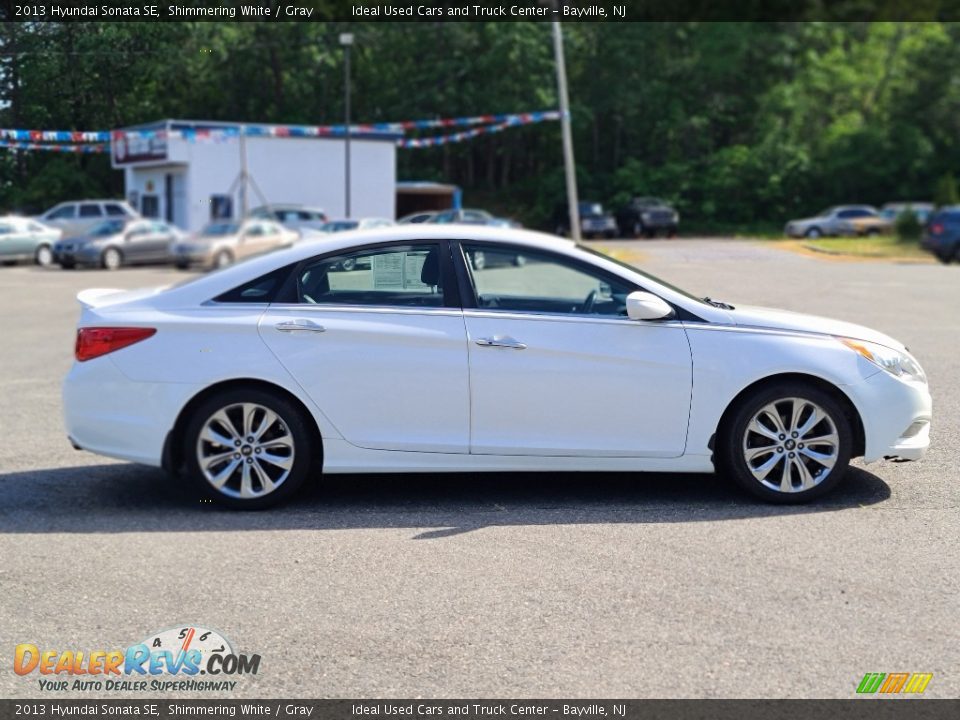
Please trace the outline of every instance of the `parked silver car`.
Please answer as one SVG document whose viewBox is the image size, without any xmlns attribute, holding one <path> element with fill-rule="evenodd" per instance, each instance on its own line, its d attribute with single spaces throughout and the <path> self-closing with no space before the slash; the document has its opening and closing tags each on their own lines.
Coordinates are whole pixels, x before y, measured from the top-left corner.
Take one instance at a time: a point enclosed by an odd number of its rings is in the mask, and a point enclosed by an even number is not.
<svg viewBox="0 0 960 720">
<path fill-rule="evenodd" d="M 54 244 L 54 259 L 63 269 L 71 269 L 79 265 L 98 266 L 112 271 L 126 265 L 173 262 L 172 247 L 182 236 L 180 231 L 167 223 L 155 220 L 119 218 L 102 222 L 85 235 L 63 239 Z"/>
<path fill-rule="evenodd" d="M 16 216 L 0 217 L 0 263 L 14 263 L 20 261 L 31 261 L 42 266 L 49 266 L 53 261 L 52 245 L 61 237 L 61 231 L 44 225 L 33 219 Z"/>
<path fill-rule="evenodd" d="M 64 202 L 55 206 L 36 219 L 48 226 L 60 229 L 65 237 L 83 235 L 107 219 L 118 219 L 127 220 L 139 217 L 138 213 L 126 202 L 118 200 L 106 199 L 108 200 L 91 200 Z"/>
<path fill-rule="evenodd" d="M 804 237 L 813 239 L 825 236 L 848 236 L 880 234 L 890 229 L 890 221 L 881 216 L 875 207 L 867 205 L 842 205 L 829 208 L 814 217 L 792 220 L 785 226 L 785 234 L 790 237 Z"/>
</svg>

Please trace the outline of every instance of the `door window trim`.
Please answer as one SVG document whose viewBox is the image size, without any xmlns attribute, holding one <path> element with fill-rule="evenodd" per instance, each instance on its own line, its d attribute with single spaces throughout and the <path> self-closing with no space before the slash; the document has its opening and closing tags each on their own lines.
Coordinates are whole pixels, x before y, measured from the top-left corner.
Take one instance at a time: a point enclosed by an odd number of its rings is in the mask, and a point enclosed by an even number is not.
<svg viewBox="0 0 960 720">
<path fill-rule="evenodd" d="M 386 309 L 413 312 L 462 311 L 463 307 L 459 300 L 460 292 L 451 252 L 451 241 L 444 239 L 404 239 L 402 240 L 391 240 L 348 247 L 321 253 L 296 263 L 277 292 L 271 306 L 295 307 L 305 309 L 336 310 L 340 309 L 357 311 Z M 300 302 L 299 293 L 299 278 L 306 267 L 314 263 L 356 252 L 372 251 L 410 245 L 433 245 L 439 247 L 440 271 L 444 283 L 443 288 L 442 304 L 434 307 L 421 307 L 412 305 L 327 303 L 308 304 Z"/>
<path fill-rule="evenodd" d="M 453 252 L 455 260 L 460 289 L 461 300 L 464 310 L 474 310 L 485 313 L 508 314 L 564 318 L 577 318 L 583 320 L 630 321 L 627 317 L 558 312 L 534 311 L 505 308 L 486 308 L 479 305 L 476 288 L 469 270 L 464 244 L 476 246 L 485 251 L 496 252 L 516 252 L 524 255 L 525 246 L 512 243 L 486 243 L 480 240 L 459 240 L 450 242 L 457 247 Z M 543 256 L 608 282 L 628 285 L 635 291 L 645 289 L 637 283 L 581 260 L 539 248 L 530 248 L 527 254 L 533 254 Z"/>
</svg>

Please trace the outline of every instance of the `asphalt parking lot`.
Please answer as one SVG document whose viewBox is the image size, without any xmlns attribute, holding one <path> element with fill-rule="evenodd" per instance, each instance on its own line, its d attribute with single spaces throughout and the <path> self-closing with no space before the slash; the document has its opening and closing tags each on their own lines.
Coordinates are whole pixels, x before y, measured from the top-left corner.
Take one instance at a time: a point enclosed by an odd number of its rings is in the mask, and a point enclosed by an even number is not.
<svg viewBox="0 0 960 720">
<path fill-rule="evenodd" d="M 960 417 L 960 268 L 935 265 L 832 261 L 742 242 L 666 240 L 596 243 L 620 253 L 640 251 L 644 268 L 690 290 L 729 302 L 768 305 L 860 322 L 888 333 L 908 344 L 928 373 L 935 401 L 933 447 L 921 463 L 858 465 L 844 486 L 823 501 L 800 509 L 759 505 L 711 475 L 542 475 L 343 476 L 323 481 L 289 506 L 256 515 L 219 511 L 181 494 L 159 471 L 73 451 L 61 430 L 59 384 L 71 361 L 77 291 L 87 287 L 133 287 L 169 283 L 184 275 L 168 269 L 71 272 L 24 267 L 0 268 L 0 621 L 5 654 L 24 641 L 52 649 L 120 649 L 164 628 L 193 623 L 219 629 L 241 650 L 262 655 L 260 674 L 239 679 L 235 697 L 851 697 L 865 672 L 933 672 L 927 697 L 960 695 L 958 498 Z M 40 697 L 36 679 L 13 675 L 9 655 L 0 678 L 0 697 Z M 125 696 L 101 691 L 76 697 Z"/>
</svg>

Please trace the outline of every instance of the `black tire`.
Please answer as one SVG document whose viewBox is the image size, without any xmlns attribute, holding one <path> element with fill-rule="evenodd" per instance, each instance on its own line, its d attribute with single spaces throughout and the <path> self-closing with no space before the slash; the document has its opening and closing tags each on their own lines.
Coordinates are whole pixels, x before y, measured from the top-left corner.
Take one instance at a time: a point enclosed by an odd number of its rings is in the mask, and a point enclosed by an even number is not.
<svg viewBox="0 0 960 720">
<path fill-rule="evenodd" d="M 607 239 L 612 239 L 616 238 L 617 234 L 616 231 L 609 230 L 604 233 L 604 237 Z"/>
<path fill-rule="evenodd" d="M 195 408 L 183 434 L 182 455 L 184 459 L 183 478 L 203 497 L 229 508 L 241 510 L 262 510 L 286 501 L 298 491 L 313 469 L 314 461 L 319 455 L 311 422 L 297 406 L 287 399 L 259 388 L 251 387 L 232 389 L 210 397 Z M 270 410 L 277 415 L 279 425 L 271 426 L 270 431 L 285 432 L 284 437 L 292 440 L 293 462 L 288 474 L 273 490 L 255 497 L 243 498 L 232 495 L 240 481 L 235 472 L 242 471 L 244 462 L 251 463 L 252 452 L 244 450 L 245 444 L 237 449 L 240 461 L 224 485 L 226 491 L 217 489 L 205 476 L 201 469 L 198 454 L 201 433 L 212 416 L 222 410 L 245 403 L 254 404 Z M 204 447 L 216 455 L 221 446 L 204 441 Z M 228 452 L 233 448 L 224 446 Z M 229 463 L 233 458 L 223 461 Z M 272 467 L 265 464 L 261 467 Z"/>
<path fill-rule="evenodd" d="M 810 239 L 818 239 L 823 237 L 823 233 L 819 227 L 811 227 L 804 232 L 804 237 Z"/>
<path fill-rule="evenodd" d="M 186 262 L 179 261 L 175 263 L 175 267 L 179 270 L 188 270 L 190 266 L 190 263 Z"/>
<path fill-rule="evenodd" d="M 828 493 L 842 481 L 848 467 L 853 444 L 853 432 L 850 419 L 841 404 L 830 394 L 814 386 L 795 381 L 761 387 L 739 402 L 717 435 L 716 458 L 718 470 L 752 495 L 765 501 L 778 504 L 797 504 L 807 502 Z M 836 430 L 835 454 L 832 467 L 809 489 L 786 492 L 770 488 L 754 476 L 745 457 L 747 443 L 754 443 L 759 436 L 752 432 L 748 435 L 747 427 L 759 412 L 773 403 L 779 409 L 789 411 L 788 399 L 795 398 L 817 405 L 829 418 Z M 801 451 L 803 437 L 792 439 L 788 430 L 785 434 L 776 433 L 778 439 L 763 440 L 758 446 L 750 445 L 749 449 L 758 450 L 760 445 L 784 448 L 759 455 L 758 467 L 778 456 L 767 477 L 772 484 L 777 473 L 782 478 L 785 465 L 802 461 L 807 469 L 816 468 L 811 475 L 816 477 L 825 470 L 823 465 L 807 458 Z M 812 426 L 806 434 L 821 437 L 830 426 L 822 420 Z M 800 480 L 799 470 L 791 466 L 789 473 L 791 487 L 796 488 L 795 480 Z M 806 451 L 813 452 L 812 447 L 822 448 L 818 452 L 823 452 L 826 446 L 812 444 Z M 781 420 L 788 420 L 788 416 L 781 414 Z"/>
<path fill-rule="evenodd" d="M 59 264 L 62 269 L 67 270 L 72 270 L 76 268 L 76 263 L 73 261 L 61 261 Z"/>
<path fill-rule="evenodd" d="M 667 237 L 672 239 L 677 237 L 678 233 L 678 228 L 675 226 L 671 226 L 667 232 Z"/>
<path fill-rule="evenodd" d="M 875 237 L 880 235 L 880 230 L 877 228 L 871 228 L 867 230 L 866 229 L 865 235 L 868 237 Z"/>
</svg>

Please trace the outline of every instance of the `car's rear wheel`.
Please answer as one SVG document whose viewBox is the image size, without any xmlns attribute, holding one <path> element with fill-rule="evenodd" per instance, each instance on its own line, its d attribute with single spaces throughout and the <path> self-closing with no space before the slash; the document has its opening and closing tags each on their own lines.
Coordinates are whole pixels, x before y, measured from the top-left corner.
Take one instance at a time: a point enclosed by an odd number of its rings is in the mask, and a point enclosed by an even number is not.
<svg viewBox="0 0 960 720">
<path fill-rule="evenodd" d="M 42 267 L 49 267 L 53 262 L 53 253 L 49 245 L 43 245 L 39 246 L 36 250 L 35 255 L 35 260 L 36 264 Z"/>
<path fill-rule="evenodd" d="M 766 501 L 776 503 L 800 503 L 826 494 L 842 480 L 850 460 L 853 433 L 850 421 L 837 399 L 817 388 L 800 383 L 789 383 L 760 389 L 741 402 L 719 435 L 718 458 L 721 469 L 745 490 Z"/>
<path fill-rule="evenodd" d="M 101 256 L 101 265 L 104 269 L 111 270 L 115 270 L 121 267 L 123 260 L 121 252 L 117 249 L 112 247 L 104 250 Z"/>
<path fill-rule="evenodd" d="M 208 399 L 195 409 L 184 433 L 183 446 L 187 477 L 204 497 L 235 509 L 258 510 L 283 502 L 300 488 L 310 471 L 315 451 L 312 434 L 303 412 L 288 400 L 257 388 L 239 388 L 222 393 Z"/>
</svg>

